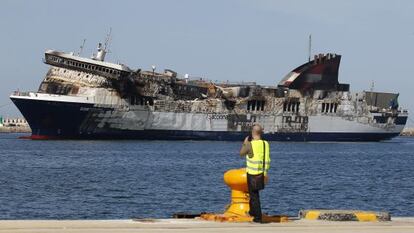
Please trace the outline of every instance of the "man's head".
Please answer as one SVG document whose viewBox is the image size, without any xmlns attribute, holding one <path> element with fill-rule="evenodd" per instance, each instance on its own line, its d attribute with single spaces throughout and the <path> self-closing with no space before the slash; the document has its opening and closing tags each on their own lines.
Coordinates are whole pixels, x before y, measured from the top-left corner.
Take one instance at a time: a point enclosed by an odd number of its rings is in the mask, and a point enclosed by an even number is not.
<svg viewBox="0 0 414 233">
<path fill-rule="evenodd" d="M 263 129 L 261 125 L 256 123 L 256 124 L 253 125 L 252 130 L 252 136 L 255 137 L 261 137 L 261 136 L 263 133 Z"/>
</svg>

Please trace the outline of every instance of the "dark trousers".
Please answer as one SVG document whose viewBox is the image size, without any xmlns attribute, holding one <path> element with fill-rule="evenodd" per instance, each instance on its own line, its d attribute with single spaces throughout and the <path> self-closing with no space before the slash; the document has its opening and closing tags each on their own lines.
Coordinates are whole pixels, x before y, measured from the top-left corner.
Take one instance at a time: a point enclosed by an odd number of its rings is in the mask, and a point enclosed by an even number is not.
<svg viewBox="0 0 414 233">
<path fill-rule="evenodd" d="M 247 179 L 249 195 L 250 199 L 249 200 L 250 209 L 249 214 L 254 217 L 254 221 L 261 221 L 262 219 L 261 205 L 260 203 L 259 190 L 252 190 L 252 178 L 254 175 L 247 174 Z"/>
</svg>

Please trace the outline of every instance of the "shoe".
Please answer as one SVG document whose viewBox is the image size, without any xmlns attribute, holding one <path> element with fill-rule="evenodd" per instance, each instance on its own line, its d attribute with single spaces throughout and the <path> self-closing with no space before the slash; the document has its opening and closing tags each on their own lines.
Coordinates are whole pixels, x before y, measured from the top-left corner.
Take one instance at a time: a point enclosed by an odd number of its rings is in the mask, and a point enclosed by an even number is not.
<svg viewBox="0 0 414 233">
<path fill-rule="evenodd" d="M 262 223 L 262 221 L 263 220 L 259 219 L 254 218 L 253 221 L 255 223 Z"/>
<path fill-rule="evenodd" d="M 271 223 L 260 219 L 253 219 L 254 224 L 255 223 L 264 224 Z"/>
</svg>

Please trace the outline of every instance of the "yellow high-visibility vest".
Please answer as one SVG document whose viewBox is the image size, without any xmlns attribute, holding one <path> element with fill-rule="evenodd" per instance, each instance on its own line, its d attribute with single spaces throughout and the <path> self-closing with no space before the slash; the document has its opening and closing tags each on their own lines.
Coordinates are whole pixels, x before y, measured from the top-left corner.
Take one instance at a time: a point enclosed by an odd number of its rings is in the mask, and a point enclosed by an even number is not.
<svg viewBox="0 0 414 233">
<path fill-rule="evenodd" d="M 251 158 L 250 159 L 248 155 L 246 155 L 246 170 L 248 174 L 253 175 L 257 175 L 263 173 L 266 175 L 270 167 L 270 151 L 269 144 L 267 141 L 263 140 L 252 140 L 251 142 L 253 154 L 253 157 Z M 265 158 L 265 166 L 263 169 L 263 158 Z"/>
</svg>

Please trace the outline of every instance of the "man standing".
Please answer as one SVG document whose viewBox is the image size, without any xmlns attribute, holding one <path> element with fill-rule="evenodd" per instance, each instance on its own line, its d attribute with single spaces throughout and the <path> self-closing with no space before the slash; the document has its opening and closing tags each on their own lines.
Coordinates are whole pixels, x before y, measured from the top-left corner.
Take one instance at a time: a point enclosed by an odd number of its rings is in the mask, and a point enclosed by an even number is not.
<svg viewBox="0 0 414 233">
<path fill-rule="evenodd" d="M 240 156 L 246 156 L 246 163 L 247 179 L 249 195 L 249 203 L 250 209 L 249 213 L 253 218 L 253 222 L 262 222 L 262 216 L 259 193 L 260 190 L 264 189 L 265 177 L 270 167 L 270 153 L 269 142 L 262 140 L 263 128 L 259 124 L 255 124 L 252 129 L 251 136 L 246 137 L 240 151 Z"/>
</svg>

